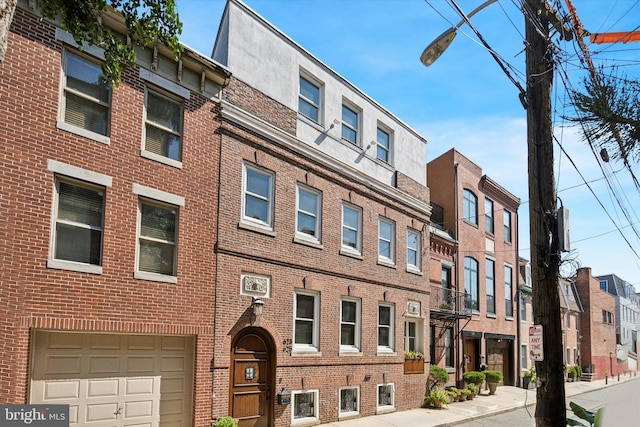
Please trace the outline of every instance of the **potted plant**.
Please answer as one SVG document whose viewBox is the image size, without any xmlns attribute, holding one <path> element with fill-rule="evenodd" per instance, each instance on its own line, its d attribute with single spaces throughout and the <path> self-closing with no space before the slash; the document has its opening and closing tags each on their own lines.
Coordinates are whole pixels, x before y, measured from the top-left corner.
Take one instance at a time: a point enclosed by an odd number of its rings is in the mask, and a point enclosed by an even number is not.
<svg viewBox="0 0 640 427">
<path fill-rule="evenodd" d="M 449 403 L 449 398 L 447 394 L 444 390 L 439 389 L 435 389 L 430 391 L 429 395 L 426 397 L 424 403 L 426 407 L 442 408 L 444 405 Z"/>
<path fill-rule="evenodd" d="M 483 372 L 477 371 L 468 371 L 463 374 L 463 380 L 464 380 L 466 384 L 474 384 L 478 386 L 480 386 L 485 380 L 485 375 Z"/>
<path fill-rule="evenodd" d="M 472 399 L 477 395 L 479 391 L 479 387 L 477 384 L 473 383 L 469 383 L 467 386 L 467 388 L 470 392 L 470 396 L 467 398 L 471 400 Z"/>
<path fill-rule="evenodd" d="M 447 371 L 443 368 L 432 364 L 430 366 L 429 377 L 428 379 L 430 384 L 429 389 L 435 388 L 439 385 L 445 385 L 449 380 L 449 375 Z"/>
<path fill-rule="evenodd" d="M 523 374 L 523 388 L 527 389 L 529 388 L 531 383 L 535 384 L 536 380 L 536 374 L 535 367 L 533 367 L 529 370 L 526 370 Z"/>
<path fill-rule="evenodd" d="M 498 384 L 503 378 L 503 374 L 501 371 L 493 370 L 486 370 L 484 372 L 486 380 L 489 386 L 489 394 L 491 395 L 495 394 L 496 389 Z"/>
<path fill-rule="evenodd" d="M 447 395 L 449 399 L 449 403 L 453 403 L 457 401 L 458 399 L 458 393 L 455 391 L 449 390 L 445 390 L 445 392 Z"/>
<path fill-rule="evenodd" d="M 576 371 L 574 367 L 570 365 L 568 365 L 566 369 L 567 375 L 567 381 L 569 382 L 573 382 L 576 376 Z"/>
<path fill-rule="evenodd" d="M 404 370 L 404 374 L 420 374 L 424 373 L 424 360 L 423 362 L 424 355 L 423 353 L 414 351 L 407 351 L 403 353 L 405 357 Z"/>
<path fill-rule="evenodd" d="M 237 427 L 237 422 L 234 418 L 227 416 L 223 417 L 217 418 L 215 426 L 218 427 Z"/>
<path fill-rule="evenodd" d="M 579 365 L 575 365 L 576 375 L 576 381 L 580 381 L 582 377 L 583 372 L 581 366 Z"/>
</svg>

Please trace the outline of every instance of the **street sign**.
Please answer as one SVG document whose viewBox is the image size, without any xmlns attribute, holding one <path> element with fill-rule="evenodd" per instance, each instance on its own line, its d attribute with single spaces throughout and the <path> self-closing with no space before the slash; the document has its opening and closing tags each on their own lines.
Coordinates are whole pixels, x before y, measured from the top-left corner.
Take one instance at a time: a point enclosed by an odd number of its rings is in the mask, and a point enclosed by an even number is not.
<svg viewBox="0 0 640 427">
<path fill-rule="evenodd" d="M 543 329 L 542 325 L 534 325 L 529 327 L 529 349 L 530 359 L 534 361 L 542 361 L 544 357 L 543 354 Z"/>
</svg>

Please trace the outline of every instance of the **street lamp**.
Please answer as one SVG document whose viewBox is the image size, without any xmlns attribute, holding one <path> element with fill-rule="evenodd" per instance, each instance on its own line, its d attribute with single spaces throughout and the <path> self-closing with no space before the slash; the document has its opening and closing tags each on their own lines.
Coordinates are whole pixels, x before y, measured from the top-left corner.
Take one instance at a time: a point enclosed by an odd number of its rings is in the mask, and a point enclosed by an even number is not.
<svg viewBox="0 0 640 427">
<path fill-rule="evenodd" d="M 444 32 L 425 48 L 420 57 L 420 61 L 426 66 L 429 66 L 439 58 L 456 36 L 457 29 L 465 23 L 466 19 L 463 18 L 456 26 L 448 29 Z M 488 0 L 479 6 L 466 16 L 467 20 L 484 8 L 497 1 L 498 0 Z"/>
</svg>

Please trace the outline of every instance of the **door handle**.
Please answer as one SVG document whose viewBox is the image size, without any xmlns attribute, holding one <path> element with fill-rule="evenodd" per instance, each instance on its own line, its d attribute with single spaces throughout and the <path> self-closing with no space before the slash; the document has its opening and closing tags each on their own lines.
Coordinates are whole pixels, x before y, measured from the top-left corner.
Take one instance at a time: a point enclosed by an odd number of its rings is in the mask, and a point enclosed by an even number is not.
<svg viewBox="0 0 640 427">
<path fill-rule="evenodd" d="M 121 414 L 122 408 L 123 407 L 119 407 L 115 413 L 114 411 L 114 415 L 116 415 L 116 417 Z"/>
</svg>

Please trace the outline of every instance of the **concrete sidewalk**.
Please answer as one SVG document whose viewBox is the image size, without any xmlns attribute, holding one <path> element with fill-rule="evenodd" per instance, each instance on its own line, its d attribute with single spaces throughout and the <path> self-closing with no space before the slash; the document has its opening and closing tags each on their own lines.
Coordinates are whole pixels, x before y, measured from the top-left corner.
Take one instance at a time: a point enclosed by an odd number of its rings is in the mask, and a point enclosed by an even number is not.
<svg viewBox="0 0 640 427">
<path fill-rule="evenodd" d="M 495 395 L 489 396 L 485 390 L 471 401 L 459 402 L 447 405 L 446 409 L 439 409 L 421 408 L 353 419 L 318 425 L 318 427 L 405 427 L 409 426 L 430 427 L 444 427 L 510 411 L 536 404 L 536 393 L 535 389 L 526 390 L 521 388 L 509 386 L 499 386 Z M 565 384 L 565 394 L 567 398 L 594 390 L 632 380 L 640 380 L 640 377 L 635 377 L 631 374 L 613 378 L 605 385 L 605 380 L 573 382 Z"/>
</svg>

